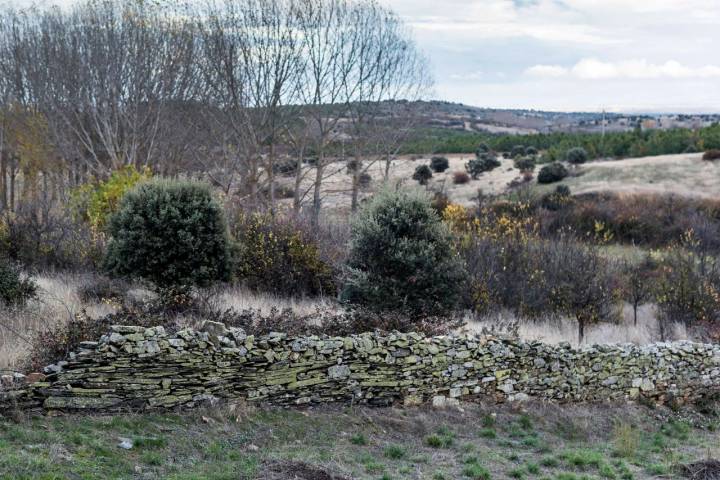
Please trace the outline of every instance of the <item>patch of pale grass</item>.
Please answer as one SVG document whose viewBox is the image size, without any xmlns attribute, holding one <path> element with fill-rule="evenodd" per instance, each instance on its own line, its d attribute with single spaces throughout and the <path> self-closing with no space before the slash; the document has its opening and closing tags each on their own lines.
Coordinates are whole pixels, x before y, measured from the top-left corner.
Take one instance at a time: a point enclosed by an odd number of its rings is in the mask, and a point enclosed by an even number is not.
<svg viewBox="0 0 720 480">
<path fill-rule="evenodd" d="M 334 299 L 312 298 L 302 298 L 284 297 L 266 293 L 256 292 L 240 287 L 231 287 L 219 292 L 212 300 L 213 306 L 221 310 L 226 310 L 231 309 L 239 312 L 245 310 L 257 310 L 264 314 L 268 314 L 274 307 L 279 310 L 290 309 L 299 315 L 308 315 L 314 313 L 319 309 L 324 310 L 332 310 L 339 309 Z"/>
<path fill-rule="evenodd" d="M 38 285 L 38 298 L 29 302 L 23 308 L 0 308 L 0 369 L 12 369 L 17 368 L 19 363 L 27 353 L 30 339 L 37 333 L 55 325 L 61 322 L 65 322 L 85 309 L 86 313 L 93 318 L 100 318 L 116 310 L 111 306 L 106 304 L 84 304 L 78 296 L 77 291 L 80 286 L 87 282 L 91 282 L 97 276 L 82 274 L 43 274 L 32 278 Z"/>
<path fill-rule="evenodd" d="M 519 323 L 518 334 L 521 339 L 529 341 L 539 341 L 551 344 L 566 342 L 574 346 L 578 346 L 578 332 L 577 323 L 569 318 L 554 319 L 550 321 L 520 321 L 509 312 L 502 312 L 490 318 L 477 320 L 469 319 L 463 330 L 470 333 L 481 333 L 485 331 L 496 331 L 500 333 L 509 333 L 513 324 Z M 632 307 L 626 304 L 623 309 L 622 318 L 617 324 L 611 323 L 600 323 L 586 327 L 584 344 L 588 345 L 597 344 L 608 344 L 629 343 L 644 345 L 661 341 L 660 330 L 654 305 L 644 305 L 639 308 L 637 326 L 633 321 Z M 688 338 L 687 332 L 682 325 L 676 324 L 671 330 L 671 340 L 682 340 Z"/>
</svg>

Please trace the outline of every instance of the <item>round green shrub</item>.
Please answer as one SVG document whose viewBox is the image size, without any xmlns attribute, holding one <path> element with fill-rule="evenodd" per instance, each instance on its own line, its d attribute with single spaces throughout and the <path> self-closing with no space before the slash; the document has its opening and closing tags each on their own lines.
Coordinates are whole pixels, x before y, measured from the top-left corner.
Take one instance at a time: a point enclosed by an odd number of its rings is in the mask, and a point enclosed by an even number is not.
<svg viewBox="0 0 720 480">
<path fill-rule="evenodd" d="M 588 154 L 585 149 L 580 147 L 576 147 L 571 149 L 567 151 L 566 157 L 568 162 L 575 165 L 580 164 L 587 162 L 588 158 Z"/>
<path fill-rule="evenodd" d="M 568 174 L 568 170 L 560 163 L 557 162 L 546 165 L 540 171 L 538 175 L 538 183 L 543 184 L 547 184 L 557 182 L 563 180 Z"/>
<path fill-rule="evenodd" d="M 538 154 L 538 150 L 534 147 L 532 146 L 527 146 L 529 147 L 526 147 L 524 154 L 528 156 L 534 156 Z"/>
<path fill-rule="evenodd" d="M 482 153 L 477 158 L 469 161 L 465 164 L 466 171 L 470 174 L 473 179 L 477 179 L 481 173 L 490 171 L 502 165 L 495 155 L 488 153 Z"/>
<path fill-rule="evenodd" d="M 137 186 L 123 197 L 118 212 L 111 217 L 109 231 L 111 236 L 104 264 L 105 269 L 111 276 L 141 279 L 151 282 L 159 291 L 177 290 L 182 291 L 194 286 L 205 287 L 215 282 L 229 279 L 231 270 L 229 237 L 225 220 L 221 207 L 213 198 L 209 186 L 198 182 L 157 180 Z"/>
<path fill-rule="evenodd" d="M 428 181 L 433 175 L 432 170 L 426 165 L 421 165 L 416 167 L 415 171 L 412 177 L 415 180 L 421 185 L 426 185 Z"/>
<path fill-rule="evenodd" d="M 36 297 L 37 293 L 37 285 L 29 278 L 25 277 L 17 266 L 4 259 L 0 261 L 0 299 L 5 306 L 19 306 L 23 305 L 29 300 Z"/>
<path fill-rule="evenodd" d="M 466 276 L 464 264 L 454 249 L 449 230 L 432 208 L 430 199 L 424 192 L 385 189 L 374 196 L 353 221 L 349 256 L 346 266 L 345 282 L 341 297 L 342 302 L 366 307 L 376 311 L 402 311 L 420 317 L 446 314 L 457 308 L 464 286 Z"/>
<path fill-rule="evenodd" d="M 488 153 L 490 152 L 490 148 L 486 143 L 482 143 L 477 147 L 476 151 L 476 155 L 478 156 L 484 153 Z"/>
<path fill-rule="evenodd" d="M 515 160 L 514 163 L 515 168 L 516 168 L 522 172 L 530 172 L 534 171 L 536 164 L 534 157 L 526 156 L 527 157 L 522 157 Z"/>
<path fill-rule="evenodd" d="M 512 158 L 516 158 L 522 156 L 526 154 L 526 147 L 522 145 L 514 145 L 510 153 Z"/>
<path fill-rule="evenodd" d="M 435 156 L 437 157 L 432 157 L 430 164 L 430 168 L 437 173 L 441 173 L 445 171 L 449 168 L 449 160 L 445 157 L 441 157 Z"/>
</svg>

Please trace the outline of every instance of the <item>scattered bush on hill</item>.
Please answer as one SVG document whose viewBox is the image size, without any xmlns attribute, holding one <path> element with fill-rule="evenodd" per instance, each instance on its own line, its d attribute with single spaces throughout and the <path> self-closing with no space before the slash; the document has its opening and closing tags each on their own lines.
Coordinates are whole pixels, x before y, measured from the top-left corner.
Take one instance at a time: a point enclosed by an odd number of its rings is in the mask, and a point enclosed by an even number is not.
<svg viewBox="0 0 720 480">
<path fill-rule="evenodd" d="M 141 279 L 149 282 L 163 295 L 187 291 L 193 287 L 206 287 L 218 281 L 229 280 L 231 271 L 229 236 L 222 209 L 212 196 L 209 186 L 201 183 L 164 180 L 156 180 L 138 186 L 123 197 L 118 212 L 111 217 L 109 227 L 110 239 L 104 265 L 105 269 L 111 276 Z"/>
<path fill-rule="evenodd" d="M 516 145 L 512 147 L 510 154 L 511 158 L 517 158 L 526 154 L 526 147 L 522 145 Z"/>
<path fill-rule="evenodd" d="M 426 165 L 421 165 L 417 166 L 412 177 L 414 181 L 415 179 L 421 185 L 427 185 L 428 181 L 432 178 L 433 174 L 431 169 Z"/>
<path fill-rule="evenodd" d="M 536 161 L 534 157 L 528 156 L 518 158 L 514 162 L 514 167 L 518 169 L 522 172 L 533 172 L 536 166 Z"/>
<path fill-rule="evenodd" d="M 231 232 L 237 241 L 236 276 L 252 289 L 290 296 L 307 295 L 336 295 L 333 267 L 321 259 L 319 246 L 309 233 L 307 226 L 295 221 L 292 217 L 265 213 L 249 213 L 240 211 L 231 221 Z"/>
<path fill-rule="evenodd" d="M 345 284 L 340 300 L 348 304 L 360 305 L 374 311 L 395 311 L 411 313 L 419 317 L 447 314 L 457 308 L 465 277 L 465 270 L 461 260 L 454 250 L 449 230 L 431 207 L 430 199 L 423 192 L 385 189 L 376 194 L 362 210 L 352 224 L 350 252 L 346 267 Z"/>
<path fill-rule="evenodd" d="M 703 156 L 703 160 L 710 161 L 714 161 L 720 159 L 720 149 L 712 149 L 714 150 L 709 150 L 705 152 Z"/>
<path fill-rule="evenodd" d="M 547 165 L 541 168 L 538 175 L 538 183 L 543 184 L 547 184 L 557 182 L 562 180 L 568 176 L 568 170 L 560 163 L 556 162 Z"/>
<path fill-rule="evenodd" d="M 29 300 L 36 297 L 37 291 L 37 286 L 30 278 L 23 274 L 19 267 L 13 264 L 6 259 L 0 259 L 0 299 L 5 306 L 22 306 Z"/>
<path fill-rule="evenodd" d="M 457 185 L 466 184 L 466 183 L 470 182 L 470 177 L 466 172 L 460 171 L 455 171 L 457 172 L 453 172 L 453 183 Z"/>
<path fill-rule="evenodd" d="M 441 173 L 445 171 L 449 168 L 449 160 L 445 157 L 434 156 L 436 157 L 432 157 L 430 164 L 430 168 L 437 173 Z"/>
<path fill-rule="evenodd" d="M 488 172 L 493 170 L 501 165 L 500 161 L 498 160 L 496 156 L 490 153 L 483 153 L 476 158 L 468 161 L 465 166 L 466 170 L 471 176 L 473 179 L 477 179 L 482 173 Z"/>
<path fill-rule="evenodd" d="M 580 147 L 576 147 L 567 151 L 566 156 L 567 161 L 571 164 L 576 165 L 585 163 L 588 159 L 588 153 L 584 148 Z"/>
<path fill-rule="evenodd" d="M 485 143 L 480 143 L 475 150 L 475 152 L 476 156 L 480 156 L 483 153 L 489 153 L 490 151 L 490 147 Z"/>
</svg>

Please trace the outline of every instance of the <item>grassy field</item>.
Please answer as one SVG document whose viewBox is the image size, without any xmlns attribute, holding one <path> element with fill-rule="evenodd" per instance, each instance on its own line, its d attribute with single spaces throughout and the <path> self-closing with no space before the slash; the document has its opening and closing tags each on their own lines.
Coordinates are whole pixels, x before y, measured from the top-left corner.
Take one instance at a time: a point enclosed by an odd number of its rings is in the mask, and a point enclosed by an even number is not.
<svg viewBox="0 0 720 480">
<path fill-rule="evenodd" d="M 568 178 L 563 183 L 569 186 L 574 194 L 581 193 L 607 191 L 622 193 L 649 194 L 671 194 L 682 196 L 709 198 L 720 198 L 720 162 L 702 161 L 702 154 L 681 154 L 627 159 L 614 161 L 604 161 L 590 162 L 581 166 Z"/>
<path fill-rule="evenodd" d="M 540 404 L 493 406 L 465 404 L 454 409 L 334 407 L 304 410 L 257 409 L 242 405 L 220 407 L 181 414 L 147 414 L 143 415 L 40 417 L 0 420 L 0 478 L 25 479 L 143 479 L 383 479 L 543 479 L 560 480 L 681 478 L 680 467 L 720 455 L 720 433 L 716 432 L 717 417 L 688 410 L 674 411 L 636 406 L 555 406 Z"/>
</svg>

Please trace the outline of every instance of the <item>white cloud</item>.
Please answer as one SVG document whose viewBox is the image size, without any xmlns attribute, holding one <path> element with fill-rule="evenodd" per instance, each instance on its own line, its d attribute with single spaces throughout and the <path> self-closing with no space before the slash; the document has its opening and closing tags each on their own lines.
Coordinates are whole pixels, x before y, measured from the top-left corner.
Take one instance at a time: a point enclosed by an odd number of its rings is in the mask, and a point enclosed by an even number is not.
<svg viewBox="0 0 720 480">
<path fill-rule="evenodd" d="M 684 65 L 677 61 L 671 60 L 661 64 L 653 64 L 644 59 L 613 62 L 609 61 L 602 61 L 595 58 L 583 58 L 570 68 L 557 65 L 536 65 L 526 69 L 525 74 L 531 76 L 549 78 L 571 77 L 584 80 L 633 79 L 659 79 L 663 78 L 678 79 L 703 79 L 720 77 L 720 66 L 710 65 L 695 67 Z"/>
<path fill-rule="evenodd" d="M 479 80 L 485 78 L 485 73 L 481 71 L 477 71 L 473 72 L 463 73 L 458 73 L 450 75 L 450 78 L 454 80 Z"/>
<path fill-rule="evenodd" d="M 525 74 L 538 77 L 543 77 L 554 78 L 566 76 L 570 71 L 566 68 L 561 66 L 555 65 L 535 65 L 525 70 Z"/>
</svg>

